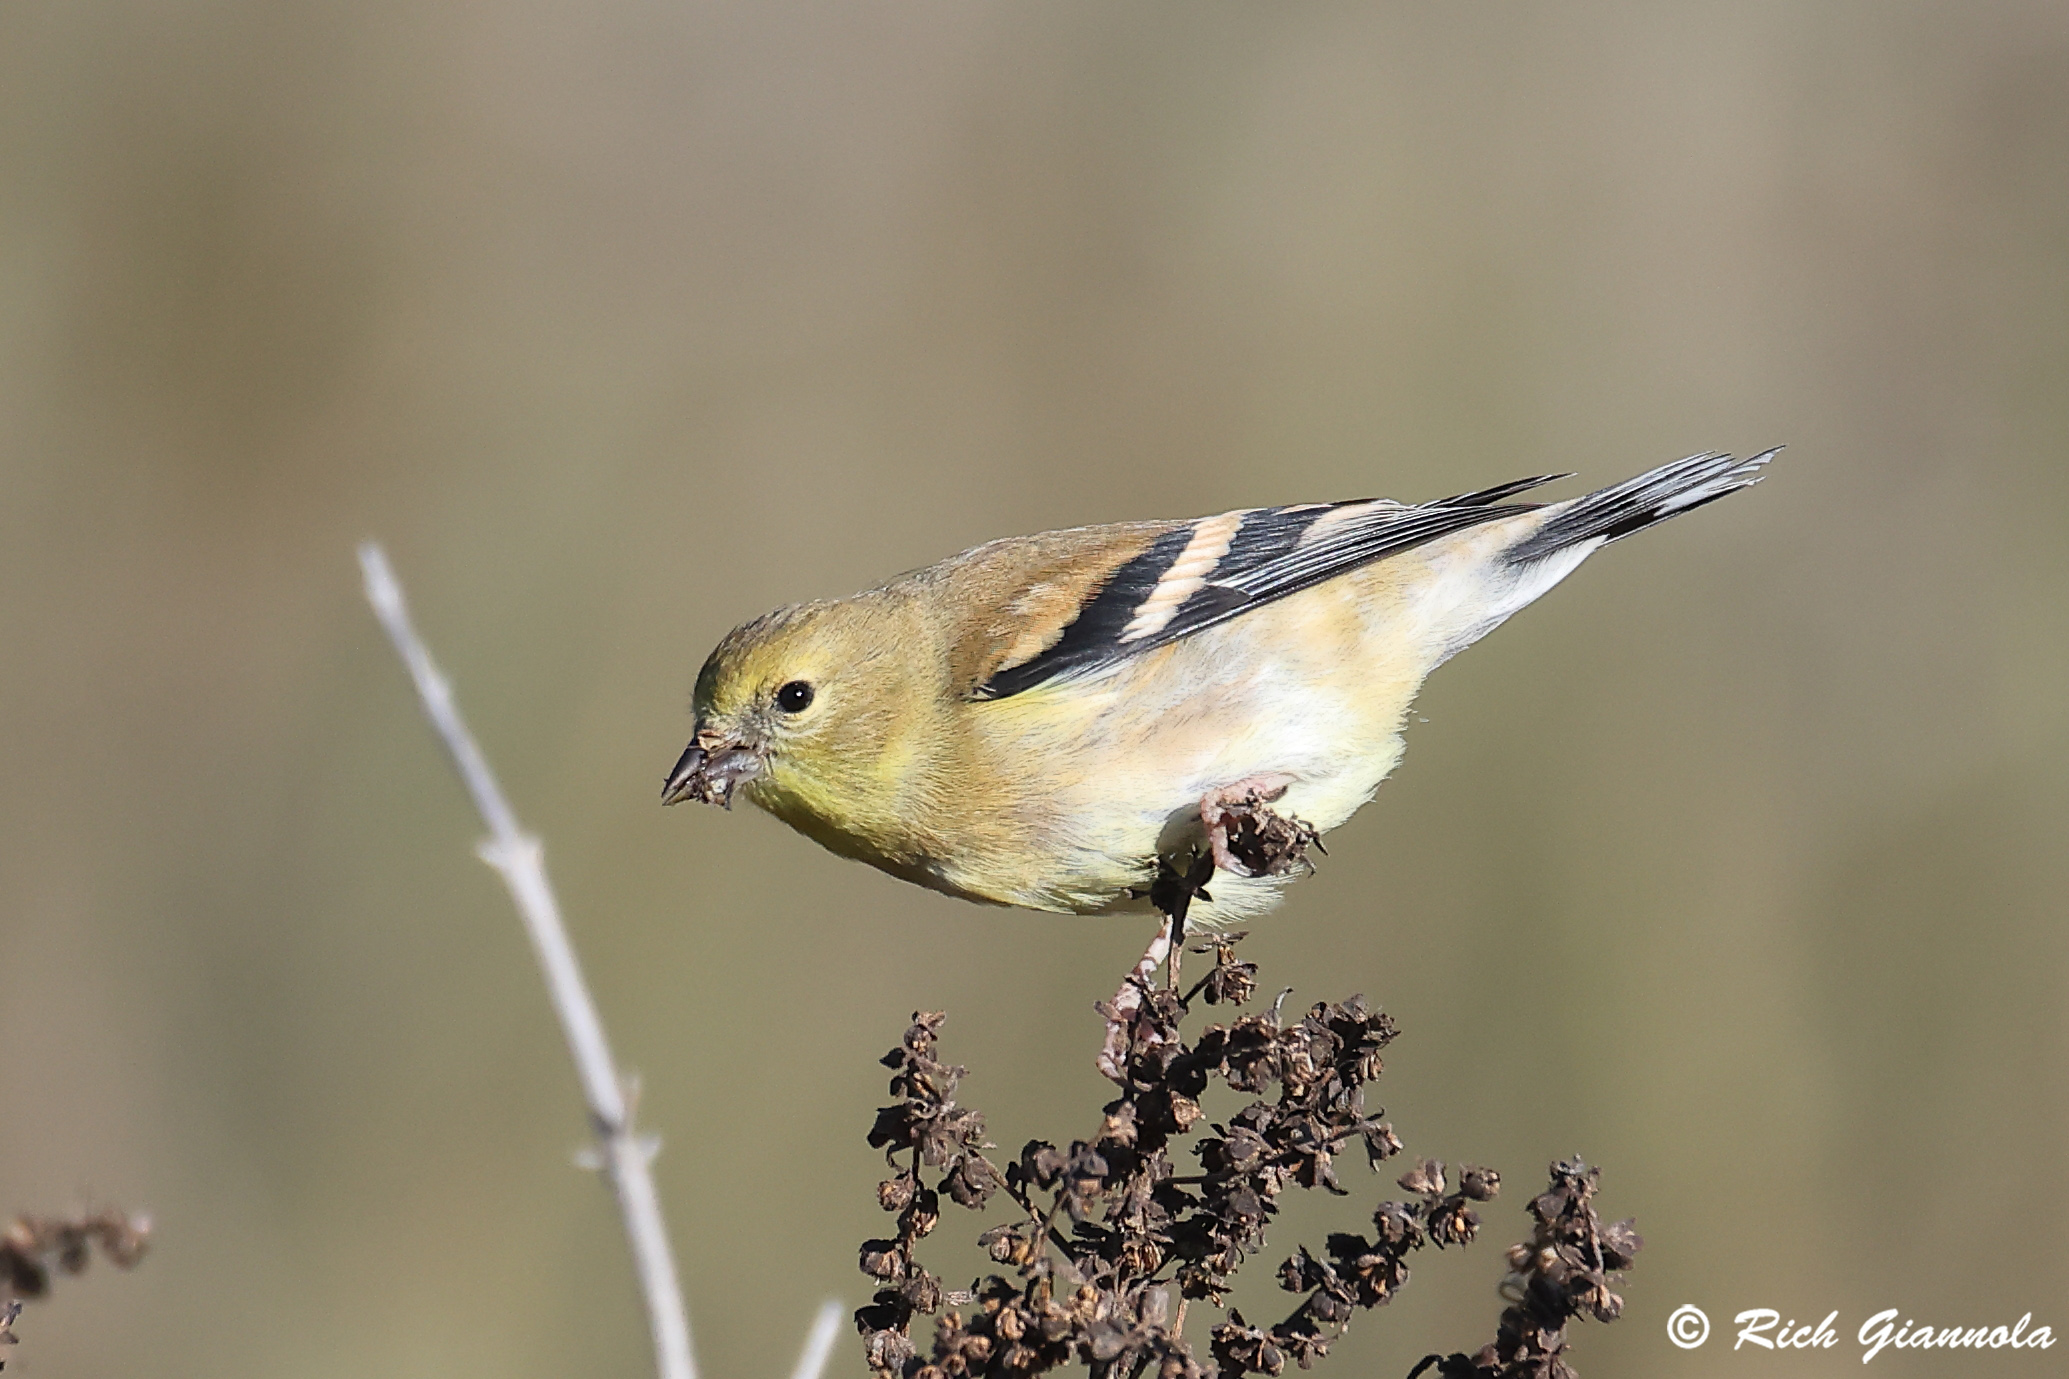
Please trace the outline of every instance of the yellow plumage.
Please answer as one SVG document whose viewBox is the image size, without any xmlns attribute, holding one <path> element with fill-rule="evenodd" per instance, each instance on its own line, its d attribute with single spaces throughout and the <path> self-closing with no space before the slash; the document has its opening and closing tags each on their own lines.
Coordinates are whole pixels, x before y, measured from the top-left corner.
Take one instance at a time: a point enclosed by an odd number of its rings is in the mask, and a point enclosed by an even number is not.
<svg viewBox="0 0 2069 1379">
<path fill-rule="evenodd" d="M 1273 812 L 1326 833 L 1368 800 L 1402 754 L 1401 726 L 1429 671 L 1549 588 L 1603 543 L 1753 483 L 1773 451 L 1748 461 L 1698 455 L 1590 495 L 1544 506 L 1501 502 L 1542 479 L 1412 507 L 1380 500 L 1253 510 L 1188 521 L 1097 526 L 993 542 L 845 599 L 792 606 L 737 628 L 709 656 L 695 686 L 696 735 L 668 779 L 663 798 L 728 802 L 734 790 L 826 847 L 916 883 L 975 900 L 1077 914 L 1141 908 L 1158 868 L 1211 846 L 1221 866 L 1193 920 L 1221 924 L 1267 910 L 1298 867 L 1251 875 L 1226 847 L 1215 804 L 1257 789 Z"/>
</svg>

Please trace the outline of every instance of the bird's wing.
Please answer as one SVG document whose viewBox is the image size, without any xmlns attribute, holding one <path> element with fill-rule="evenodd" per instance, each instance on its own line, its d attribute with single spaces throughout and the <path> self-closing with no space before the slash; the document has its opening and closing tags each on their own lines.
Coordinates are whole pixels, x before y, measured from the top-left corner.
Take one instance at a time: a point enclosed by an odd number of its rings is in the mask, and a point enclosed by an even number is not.
<svg viewBox="0 0 2069 1379">
<path fill-rule="evenodd" d="M 1101 542 L 1090 558 L 1073 562 L 1075 577 L 1067 591 L 1050 580 L 1029 581 L 1028 588 L 1045 591 L 1041 621 L 1018 638 L 1021 654 L 994 654 L 971 680 L 973 699 L 1001 699 L 1061 678 L 1091 673 L 1365 565 L 1459 530 L 1534 509 L 1535 505 L 1500 504 L 1500 500 L 1560 476 L 1542 476 L 1412 507 L 1383 499 L 1244 510 L 1183 522 L 1085 531 L 1127 533 Z"/>
</svg>

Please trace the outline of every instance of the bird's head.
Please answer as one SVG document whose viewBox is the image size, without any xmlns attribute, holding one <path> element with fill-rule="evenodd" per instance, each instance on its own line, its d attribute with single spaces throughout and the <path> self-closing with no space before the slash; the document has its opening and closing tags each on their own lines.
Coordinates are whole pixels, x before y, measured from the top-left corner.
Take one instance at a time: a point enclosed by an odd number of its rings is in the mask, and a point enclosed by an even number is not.
<svg viewBox="0 0 2069 1379">
<path fill-rule="evenodd" d="M 900 610 L 874 601 L 847 600 L 791 606 L 739 627 L 725 637 L 705 662 L 695 685 L 693 737 L 664 782 L 664 804 L 693 800 L 729 807 L 736 788 L 749 799 L 806 831 L 885 804 L 897 792 L 908 753 L 901 748 L 927 695 L 904 670 L 916 663 L 911 626 Z"/>
</svg>

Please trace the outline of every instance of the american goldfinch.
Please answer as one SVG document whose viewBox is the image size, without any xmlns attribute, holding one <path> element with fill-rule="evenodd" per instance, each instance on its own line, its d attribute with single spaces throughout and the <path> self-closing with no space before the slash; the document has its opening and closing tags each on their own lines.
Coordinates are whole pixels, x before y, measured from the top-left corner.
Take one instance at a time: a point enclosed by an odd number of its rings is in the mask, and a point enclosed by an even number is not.
<svg viewBox="0 0 2069 1379">
<path fill-rule="evenodd" d="M 1191 922 L 1211 928 L 1265 912 L 1305 866 L 1305 849 L 1367 802 L 1400 758 L 1405 714 L 1427 674 L 1563 579 L 1600 546 L 1755 483 L 1774 450 L 1748 460 L 1697 454 L 1585 496 L 1542 505 L 1506 501 L 1563 475 L 1541 476 L 1415 506 L 1377 499 L 1239 510 L 1193 520 L 1123 522 L 992 541 L 848 598 L 788 606 L 736 628 L 709 655 L 694 685 L 694 737 L 665 780 L 663 803 L 692 799 L 729 806 L 735 791 L 828 849 L 929 888 L 983 902 L 1078 914 L 1147 909 L 1159 876 L 1189 876 L 1201 886 Z"/>
</svg>

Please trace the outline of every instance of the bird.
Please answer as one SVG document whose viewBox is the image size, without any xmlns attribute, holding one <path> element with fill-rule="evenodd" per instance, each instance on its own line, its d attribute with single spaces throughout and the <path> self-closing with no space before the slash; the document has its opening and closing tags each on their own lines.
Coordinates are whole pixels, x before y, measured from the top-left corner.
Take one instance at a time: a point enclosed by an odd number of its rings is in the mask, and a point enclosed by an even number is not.
<svg viewBox="0 0 2069 1379">
<path fill-rule="evenodd" d="M 1312 865 L 1308 850 L 1370 800 L 1400 759 L 1409 707 L 1428 674 L 1564 579 L 1599 547 L 1755 484 L 1779 447 L 1745 459 L 1698 453 L 1579 497 L 1543 503 L 1512 500 L 1569 474 L 1541 475 L 1424 503 L 1369 499 L 1244 509 L 1187 520 L 1121 522 L 994 540 L 848 597 L 792 604 L 740 625 L 718 642 L 694 681 L 692 738 L 664 780 L 663 803 L 749 801 L 827 849 L 931 889 L 977 902 L 1076 915 L 1161 911 L 1211 932 L 1265 914 Z"/>
</svg>

